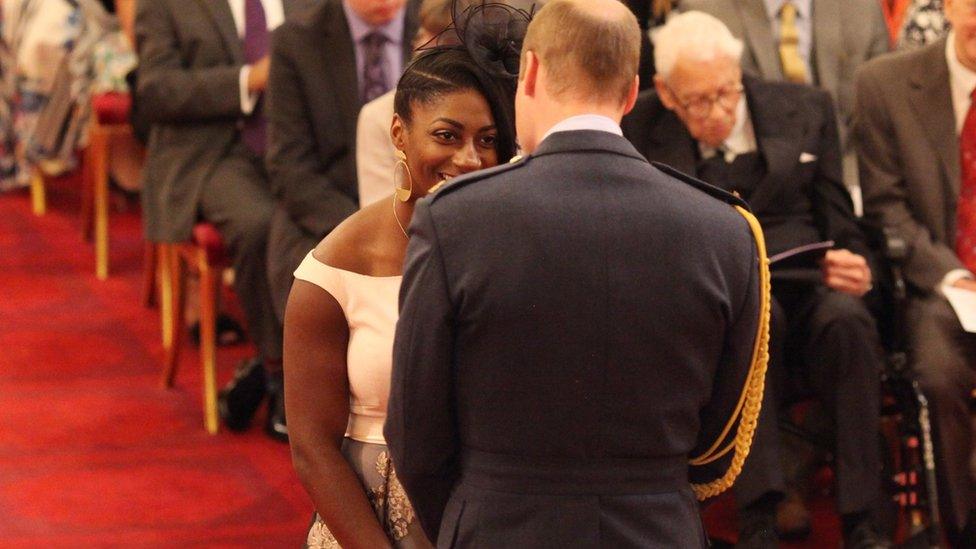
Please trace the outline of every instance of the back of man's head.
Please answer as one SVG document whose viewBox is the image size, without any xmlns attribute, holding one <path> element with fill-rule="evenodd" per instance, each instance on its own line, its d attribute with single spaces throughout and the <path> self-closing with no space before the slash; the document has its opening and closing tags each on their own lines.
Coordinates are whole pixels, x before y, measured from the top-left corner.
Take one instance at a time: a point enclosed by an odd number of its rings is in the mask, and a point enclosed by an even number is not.
<svg viewBox="0 0 976 549">
<path fill-rule="evenodd" d="M 530 51 L 535 54 L 546 73 L 548 94 L 556 100 L 597 101 L 625 101 L 637 73 L 640 55 L 640 28 L 632 12 L 618 0 L 549 0 L 534 17 L 524 38 L 523 55 Z"/>
</svg>

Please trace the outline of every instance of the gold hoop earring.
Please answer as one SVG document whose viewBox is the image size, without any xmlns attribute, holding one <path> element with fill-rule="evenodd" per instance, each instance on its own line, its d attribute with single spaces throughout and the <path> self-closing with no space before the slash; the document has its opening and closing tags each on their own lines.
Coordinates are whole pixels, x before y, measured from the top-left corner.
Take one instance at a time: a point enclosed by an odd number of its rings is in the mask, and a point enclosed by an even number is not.
<svg viewBox="0 0 976 549">
<path fill-rule="evenodd" d="M 412 175 L 406 161 L 406 156 L 404 152 L 396 149 L 395 153 L 397 160 L 394 169 L 394 177 L 395 195 L 396 199 L 402 202 L 408 202 L 412 195 Z M 401 185 L 398 176 L 400 173 L 405 173 L 409 186 L 405 187 Z"/>
</svg>

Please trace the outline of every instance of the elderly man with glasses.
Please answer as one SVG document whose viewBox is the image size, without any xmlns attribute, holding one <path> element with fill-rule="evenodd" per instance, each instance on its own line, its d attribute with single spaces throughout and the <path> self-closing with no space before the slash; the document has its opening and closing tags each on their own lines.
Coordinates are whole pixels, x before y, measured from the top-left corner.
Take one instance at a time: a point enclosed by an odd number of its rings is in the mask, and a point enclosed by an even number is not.
<svg viewBox="0 0 976 549">
<path fill-rule="evenodd" d="M 867 244 L 856 223 L 851 202 L 843 184 L 838 129 L 829 94 L 806 85 L 762 81 L 742 74 L 738 63 L 743 46 L 718 19 L 701 12 L 688 12 L 672 18 L 655 38 L 656 90 L 644 92 L 623 125 L 624 133 L 649 160 L 665 163 L 745 198 L 762 224 L 770 256 L 807 244 L 831 240 L 835 245 L 820 259 L 773 269 L 773 314 L 770 373 L 767 379 L 767 395 L 753 449 L 735 489 L 741 517 L 739 546 L 776 547 L 775 508 L 784 491 L 776 430 L 777 406 L 800 394 L 817 396 L 834 422 L 838 509 L 843 518 L 845 547 L 884 547 L 871 520 L 880 482 L 878 446 L 880 352 L 876 326 L 862 298 L 873 286 Z"/>
</svg>

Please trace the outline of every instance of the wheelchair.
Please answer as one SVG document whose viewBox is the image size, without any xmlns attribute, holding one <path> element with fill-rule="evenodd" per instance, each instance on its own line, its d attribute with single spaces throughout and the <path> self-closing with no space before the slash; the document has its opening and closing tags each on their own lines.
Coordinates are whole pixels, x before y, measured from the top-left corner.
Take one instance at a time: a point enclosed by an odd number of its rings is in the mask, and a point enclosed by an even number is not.
<svg viewBox="0 0 976 549">
<path fill-rule="evenodd" d="M 879 317 L 879 329 L 886 344 L 887 354 L 882 379 L 882 430 L 888 442 L 886 468 L 889 473 L 888 486 L 890 494 L 900 512 L 906 547 L 940 547 L 942 542 L 936 470 L 928 401 L 920 389 L 911 370 L 911 352 L 906 333 L 907 286 L 901 269 L 908 254 L 907 242 L 890 228 L 881 228 L 881 242 L 875 242 L 887 264 L 888 268 L 880 282 L 882 287 L 881 313 Z M 868 228 L 867 234 L 877 233 Z"/>
<path fill-rule="evenodd" d="M 942 541 L 934 451 L 928 401 L 919 388 L 911 369 L 911 354 L 906 333 L 907 288 L 902 269 L 908 250 L 906 241 L 890 229 L 862 220 L 862 228 L 872 248 L 884 262 L 883 266 L 875 268 L 875 284 L 880 288 L 868 303 L 876 320 L 885 352 L 883 371 L 879 372 L 881 379 L 881 414 L 880 439 L 883 468 L 882 491 L 890 503 L 882 506 L 879 523 L 901 547 L 942 547 Z M 827 451 L 829 456 L 832 437 L 798 424 L 784 414 L 779 421 L 780 431 L 813 446 Z"/>
</svg>

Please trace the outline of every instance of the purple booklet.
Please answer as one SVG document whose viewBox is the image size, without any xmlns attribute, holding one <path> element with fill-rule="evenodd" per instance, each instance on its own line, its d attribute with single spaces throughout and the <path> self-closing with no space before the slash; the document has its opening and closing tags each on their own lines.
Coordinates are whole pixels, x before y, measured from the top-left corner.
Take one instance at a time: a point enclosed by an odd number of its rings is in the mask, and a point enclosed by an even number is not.
<svg viewBox="0 0 976 549">
<path fill-rule="evenodd" d="M 834 244 L 833 240 L 807 244 L 786 250 L 769 257 L 772 280 L 780 284 L 818 284 L 822 282 L 822 274 L 818 262 Z"/>
<path fill-rule="evenodd" d="M 816 266 L 816 262 L 825 255 L 826 251 L 830 249 L 834 246 L 835 242 L 831 240 L 819 242 L 811 243 L 796 247 L 780 252 L 769 257 L 771 267 L 780 267 L 789 268 L 807 266 L 812 267 Z"/>
</svg>

